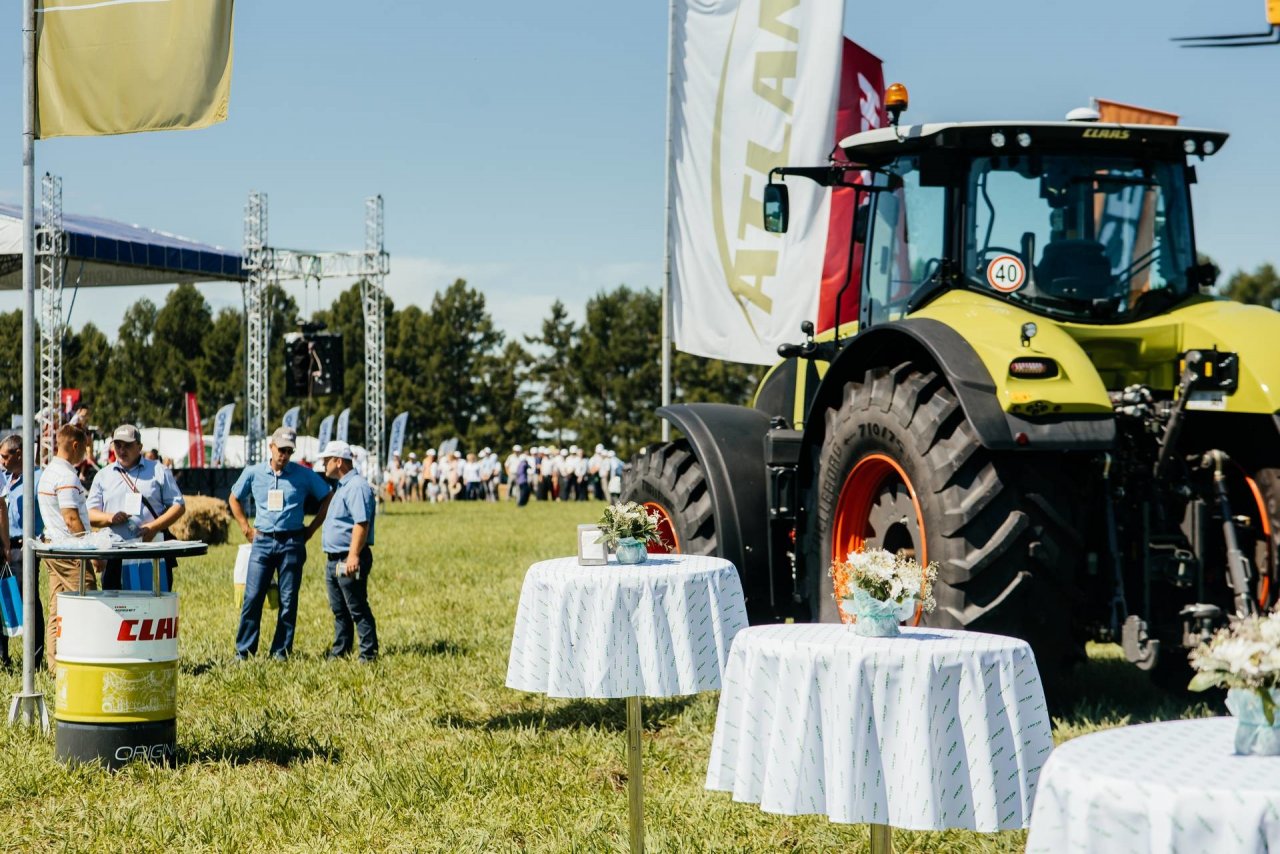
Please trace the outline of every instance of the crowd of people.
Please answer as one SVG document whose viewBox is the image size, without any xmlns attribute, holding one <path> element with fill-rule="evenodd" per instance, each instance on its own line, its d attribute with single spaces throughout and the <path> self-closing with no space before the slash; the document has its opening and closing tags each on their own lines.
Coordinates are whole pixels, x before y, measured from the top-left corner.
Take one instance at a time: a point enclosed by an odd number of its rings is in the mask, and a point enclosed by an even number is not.
<svg viewBox="0 0 1280 854">
<path fill-rule="evenodd" d="M 239 660 L 258 651 L 262 607 L 269 587 L 278 585 L 281 611 L 268 654 L 285 659 L 292 653 L 302 564 L 306 558 L 306 543 L 319 532 L 326 558 L 326 587 L 336 626 L 329 656 L 344 656 L 356 650 L 357 629 L 361 660 L 378 658 L 376 625 L 368 604 L 367 581 L 373 562 L 375 491 L 356 470 L 351 447 L 344 442 L 329 442 L 315 466 L 292 460 L 298 438 L 295 430 L 281 427 L 268 440 L 268 460 L 245 468 L 228 499 L 232 515 L 252 547 L 235 648 Z M 143 448 L 138 427 L 123 423 L 109 436 L 107 462 L 100 469 L 93 461 L 85 407 L 54 435 L 55 454 L 46 466 L 36 469 L 35 535 L 51 541 L 84 536 L 94 528 L 109 529 L 123 542 L 161 538 L 185 512 L 185 500 L 168 464 Z M 590 454 L 575 444 L 564 448 L 516 445 L 503 461 L 490 447 L 465 455 L 455 450 L 393 457 L 377 488 L 381 500 L 394 501 L 510 500 L 520 507 L 534 501 L 616 500 L 621 492 L 623 463 L 614 452 L 598 444 Z M 16 433 L 0 440 L 0 554 L 21 580 L 23 523 L 22 440 Z M 46 560 L 42 561 L 48 585 L 48 621 L 38 603 L 36 613 L 37 655 L 43 654 L 52 671 L 56 659 L 57 594 L 80 588 L 80 561 Z M 122 573 L 121 561 L 96 561 L 84 579 L 86 589 L 128 589 L 140 581 Z M 302 506 L 309 498 L 319 503 L 318 513 L 305 525 Z M 161 589 L 173 589 L 173 566 L 166 566 Z M 10 664 L 8 645 L 0 635 L 0 664 Z"/>
<path fill-rule="evenodd" d="M 491 448 L 486 447 L 475 453 L 427 450 L 421 460 L 414 451 L 402 462 L 399 456 L 393 456 L 383 479 L 384 498 L 389 501 L 417 501 L 440 502 L 456 500 L 512 501 L 523 507 L 530 499 L 567 501 L 616 500 L 621 492 L 622 461 L 614 452 L 597 443 L 591 455 L 577 445 L 561 448 L 534 446 L 527 450 L 517 443 L 503 461 Z"/>
</svg>

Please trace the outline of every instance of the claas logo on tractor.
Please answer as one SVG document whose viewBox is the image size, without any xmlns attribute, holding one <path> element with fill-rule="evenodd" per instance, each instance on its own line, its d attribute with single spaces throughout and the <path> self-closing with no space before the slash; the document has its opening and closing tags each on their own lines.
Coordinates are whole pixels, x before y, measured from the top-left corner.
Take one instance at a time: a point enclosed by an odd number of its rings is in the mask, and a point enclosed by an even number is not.
<svg viewBox="0 0 1280 854">
<path fill-rule="evenodd" d="M 1227 621 L 1277 604 L 1280 488 L 1280 313 L 1218 299 L 1209 290 L 1217 271 L 1198 260 L 1190 190 L 1196 164 L 1222 150 L 1227 133 L 1194 127 L 1104 123 L 1093 109 L 1074 110 L 1068 120 L 903 124 L 906 88 L 890 87 L 895 123 L 841 140 L 843 159 L 822 164 L 788 164 L 774 169 L 764 193 L 764 225 L 773 232 L 792 230 L 787 183 L 802 180 L 852 193 L 857 214 L 842 235 L 854 260 L 843 284 L 850 308 L 826 331 L 807 321 L 763 380 L 750 406 L 690 403 L 660 410 L 683 438 L 645 448 L 626 471 L 623 496 L 658 512 L 683 552 L 725 556 L 739 568 L 752 622 L 838 619 L 827 568 L 854 550 L 876 547 L 938 563 L 937 609 L 923 618 L 930 625 L 1012 634 L 1029 640 L 1050 689 L 1092 640 L 1119 642 L 1129 660 L 1169 685 L 1187 684 L 1186 652 Z"/>
</svg>

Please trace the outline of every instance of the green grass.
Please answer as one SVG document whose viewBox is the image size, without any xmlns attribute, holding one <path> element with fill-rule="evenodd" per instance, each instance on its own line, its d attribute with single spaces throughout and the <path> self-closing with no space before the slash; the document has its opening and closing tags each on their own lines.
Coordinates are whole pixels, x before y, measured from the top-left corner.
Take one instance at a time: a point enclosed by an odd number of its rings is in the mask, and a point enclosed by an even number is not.
<svg viewBox="0 0 1280 854">
<path fill-rule="evenodd" d="M 53 759 L 52 738 L 25 727 L 0 729 L 0 850 L 104 850 L 481 851 L 622 851 L 627 843 L 622 701 L 556 701 L 504 688 L 508 652 L 521 581 L 530 562 L 573 552 L 576 522 L 595 521 L 601 505 L 459 505 L 397 505 L 378 520 L 376 563 L 369 583 L 384 656 L 375 666 L 322 660 L 332 633 L 317 542 L 304 574 L 295 657 L 289 662 L 234 663 L 233 545 L 214 548 L 206 558 L 185 561 L 179 571 L 182 624 L 178 715 L 179 761 L 174 770 L 137 765 L 115 774 L 88 768 L 68 770 Z M 856 851 L 868 848 L 866 827 L 832 825 L 824 817 L 777 817 L 703 789 L 718 695 L 646 701 L 645 769 L 647 842 L 652 851 Z M 1077 703 L 1053 724 L 1059 740 L 1108 726 L 1213 713 L 1158 693 L 1111 648 L 1096 648 L 1079 678 Z M 1026 834 L 894 832 L 898 851 L 1020 852 Z M 7 694 L 19 689 L 20 676 L 7 672 L 0 681 Z"/>
</svg>

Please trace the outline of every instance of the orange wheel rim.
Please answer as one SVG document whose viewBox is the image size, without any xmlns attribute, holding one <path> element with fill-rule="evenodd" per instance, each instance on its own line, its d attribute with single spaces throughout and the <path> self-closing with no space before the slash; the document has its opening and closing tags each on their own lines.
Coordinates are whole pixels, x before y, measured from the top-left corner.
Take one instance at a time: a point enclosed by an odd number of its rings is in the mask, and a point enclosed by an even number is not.
<svg viewBox="0 0 1280 854">
<path fill-rule="evenodd" d="M 903 533 L 897 530 L 891 535 L 883 531 L 876 531 L 873 526 L 873 511 L 881 499 L 901 487 L 905 489 L 915 519 L 917 536 L 911 539 L 915 558 L 922 566 L 928 564 L 927 539 L 922 510 L 913 484 L 901 466 L 888 455 L 876 453 L 861 458 L 848 474 L 839 494 L 833 528 L 831 561 L 846 560 L 848 554 L 865 550 L 878 534 L 882 541 L 871 545 L 894 551 L 901 551 Z M 919 624 L 921 613 L 918 605 L 911 625 Z"/>
<path fill-rule="evenodd" d="M 1265 612 L 1271 597 L 1272 575 L 1276 567 L 1275 543 L 1272 537 L 1272 533 L 1269 514 L 1260 489 L 1253 478 L 1245 476 L 1245 480 L 1257 507 L 1263 535 L 1266 545 L 1268 556 L 1268 566 L 1259 572 L 1258 597 L 1258 604 Z"/>
<path fill-rule="evenodd" d="M 658 515 L 658 523 L 657 527 L 661 538 L 661 542 L 648 542 L 647 547 L 647 553 L 655 554 L 681 553 L 679 538 L 676 534 L 671 514 L 664 506 L 654 502 L 646 502 L 641 505 L 647 513 Z"/>
</svg>

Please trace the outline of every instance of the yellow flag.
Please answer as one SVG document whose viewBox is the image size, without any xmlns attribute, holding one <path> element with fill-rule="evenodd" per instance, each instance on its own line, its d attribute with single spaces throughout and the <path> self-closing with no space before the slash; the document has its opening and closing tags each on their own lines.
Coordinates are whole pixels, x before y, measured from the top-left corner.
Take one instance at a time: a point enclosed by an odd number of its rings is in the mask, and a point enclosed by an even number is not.
<svg viewBox="0 0 1280 854">
<path fill-rule="evenodd" d="M 233 0 L 37 0 L 37 103 L 36 134 L 39 138 L 106 135 L 159 130 L 201 128 L 227 119 L 232 63 Z"/>
</svg>

